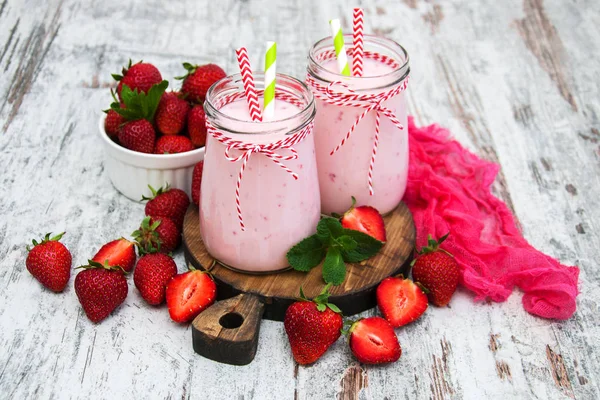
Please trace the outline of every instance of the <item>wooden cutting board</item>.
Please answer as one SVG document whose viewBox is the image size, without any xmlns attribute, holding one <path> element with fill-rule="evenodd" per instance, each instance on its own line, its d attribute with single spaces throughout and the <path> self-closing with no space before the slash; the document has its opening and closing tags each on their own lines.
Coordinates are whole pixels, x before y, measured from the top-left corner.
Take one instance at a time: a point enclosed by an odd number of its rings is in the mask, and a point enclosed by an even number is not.
<svg viewBox="0 0 600 400">
<path fill-rule="evenodd" d="M 190 206 L 185 217 L 183 232 L 183 244 L 186 261 L 197 269 L 209 269 L 217 283 L 218 302 L 203 312 L 193 321 L 192 328 L 194 350 L 205 357 L 221 362 L 237 365 L 245 365 L 252 361 L 255 355 L 261 318 L 283 321 L 287 307 L 297 299 L 300 286 L 308 298 L 316 297 L 326 284 L 322 279 L 322 265 L 306 273 L 291 270 L 268 274 L 247 274 L 227 268 L 215 261 L 203 245 L 199 224 L 199 212 L 195 206 Z M 384 218 L 388 241 L 377 255 L 361 263 L 347 265 L 347 275 L 343 284 L 332 287 L 330 301 L 338 306 L 345 316 L 356 314 L 376 306 L 375 291 L 382 279 L 407 271 L 415 244 L 415 229 L 412 216 L 405 204 L 401 203 L 395 210 Z"/>
</svg>

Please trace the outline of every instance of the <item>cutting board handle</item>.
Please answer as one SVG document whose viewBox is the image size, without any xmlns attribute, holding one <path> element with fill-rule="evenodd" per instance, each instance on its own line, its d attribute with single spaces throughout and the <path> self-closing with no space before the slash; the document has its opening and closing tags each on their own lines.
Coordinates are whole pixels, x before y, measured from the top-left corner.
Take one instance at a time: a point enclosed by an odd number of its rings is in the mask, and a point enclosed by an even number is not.
<svg viewBox="0 0 600 400">
<path fill-rule="evenodd" d="M 255 358 L 261 321 L 264 310 L 264 305 L 257 296 L 244 293 L 229 299 L 217 302 L 197 316 L 192 323 L 192 333 L 193 347 L 195 352 L 207 358 L 220 362 L 235 365 L 247 365 Z"/>
</svg>

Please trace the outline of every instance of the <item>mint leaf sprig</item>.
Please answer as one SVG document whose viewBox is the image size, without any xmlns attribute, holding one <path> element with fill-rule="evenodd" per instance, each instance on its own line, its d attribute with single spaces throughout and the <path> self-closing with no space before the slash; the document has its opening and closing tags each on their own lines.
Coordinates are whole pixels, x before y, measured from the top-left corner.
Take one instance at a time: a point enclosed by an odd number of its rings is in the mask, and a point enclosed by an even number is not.
<svg viewBox="0 0 600 400">
<path fill-rule="evenodd" d="M 334 285 L 340 285 L 345 280 L 346 272 L 345 262 L 356 263 L 367 259 L 378 253 L 384 243 L 364 233 L 354 230 L 343 228 L 338 218 L 324 217 L 319 221 L 316 233 L 304 239 L 289 250 L 287 254 L 287 260 L 295 270 L 306 272 L 317 266 L 325 259 L 323 266 L 323 280 Z"/>
</svg>

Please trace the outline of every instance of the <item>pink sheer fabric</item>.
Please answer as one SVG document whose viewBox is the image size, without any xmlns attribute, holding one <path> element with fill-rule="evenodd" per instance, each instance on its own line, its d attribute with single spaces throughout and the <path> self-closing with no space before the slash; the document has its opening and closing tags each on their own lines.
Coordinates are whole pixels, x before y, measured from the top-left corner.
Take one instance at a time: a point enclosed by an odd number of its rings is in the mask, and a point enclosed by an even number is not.
<svg viewBox="0 0 600 400">
<path fill-rule="evenodd" d="M 562 265 L 554 259 L 536 250 L 523 238 L 508 207 L 500 200 L 491 194 L 490 188 L 499 170 L 498 165 L 481 159 L 462 147 L 458 142 L 452 139 L 449 131 L 436 125 L 418 128 L 410 117 L 409 125 L 410 165 L 407 191 L 404 198 L 413 215 L 417 231 L 417 244 L 419 248 L 426 244 L 429 233 L 438 238 L 450 231 L 450 236 L 444 243 L 443 247 L 454 255 L 461 269 L 461 284 L 476 294 L 476 300 L 490 299 L 497 302 L 505 301 L 516 286 L 524 292 L 523 305 L 528 312 L 545 318 L 568 319 L 575 311 L 579 268 Z"/>
</svg>

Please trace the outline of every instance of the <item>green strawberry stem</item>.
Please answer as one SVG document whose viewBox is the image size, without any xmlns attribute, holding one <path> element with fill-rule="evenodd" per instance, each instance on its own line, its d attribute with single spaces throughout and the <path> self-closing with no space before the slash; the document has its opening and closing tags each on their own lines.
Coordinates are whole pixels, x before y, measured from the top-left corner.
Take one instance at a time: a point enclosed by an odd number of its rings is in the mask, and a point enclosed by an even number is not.
<svg viewBox="0 0 600 400">
<path fill-rule="evenodd" d="M 94 261 L 90 259 L 87 265 L 82 265 L 78 267 L 74 268 L 77 269 L 86 269 L 84 270 L 93 269 L 105 269 L 111 271 L 119 271 L 123 273 L 123 274 L 127 274 L 127 270 L 126 272 L 121 266 L 112 266 L 108 264 L 108 259 L 107 261 L 106 259 L 104 264 Z"/>
<path fill-rule="evenodd" d="M 298 301 L 310 301 L 314 302 L 317 306 L 317 311 L 324 312 L 328 308 L 335 312 L 335 313 L 342 314 L 341 310 L 334 304 L 328 302 L 329 297 L 330 295 L 329 290 L 333 284 L 329 283 L 322 289 L 319 295 L 314 298 L 315 299 L 310 300 L 306 297 L 301 286 L 299 290 L 299 296 Z"/>
<path fill-rule="evenodd" d="M 347 337 L 350 335 L 355 328 L 358 323 L 362 318 L 356 319 L 358 320 L 346 319 L 344 320 L 342 328 L 340 330 L 341 334 Z"/>
<path fill-rule="evenodd" d="M 62 232 L 62 233 L 56 235 L 52 237 L 51 236 L 52 233 L 47 233 L 39 242 L 35 239 L 31 240 L 34 247 L 38 245 L 46 243 L 52 241 L 60 241 L 62 237 L 66 232 Z M 26 246 L 27 250 L 30 251 L 32 247 L 28 246 Z"/>
<path fill-rule="evenodd" d="M 150 197 L 142 196 L 142 199 L 139 201 L 148 201 L 153 199 L 159 195 L 165 193 L 170 190 L 170 184 L 168 183 L 163 187 L 159 187 L 158 189 L 154 189 L 151 185 L 147 185 L 153 195 Z"/>
<path fill-rule="evenodd" d="M 446 240 L 450 233 L 450 231 L 444 235 L 437 241 L 433 238 L 431 234 L 428 235 L 428 245 L 423 247 L 419 250 L 415 249 L 417 255 L 420 255 L 432 253 L 439 251 L 441 251 L 452 257 L 455 257 L 451 253 L 444 249 L 440 248 L 440 245 Z M 413 266 L 416 261 L 418 257 L 415 257 L 409 266 Z"/>
<path fill-rule="evenodd" d="M 147 216 L 142 221 L 140 228 L 132 233 L 131 236 L 135 239 L 136 243 L 135 244 L 138 250 L 138 254 L 141 256 L 145 254 L 157 253 L 160 252 L 161 244 L 160 236 L 156 230 L 160 225 L 162 221 L 160 220 L 154 221 L 151 226 L 150 223 L 151 217 Z"/>
<path fill-rule="evenodd" d="M 184 68 L 187 72 L 185 75 L 181 76 L 175 77 L 176 80 L 183 80 L 195 72 L 198 67 L 198 65 L 194 65 L 188 62 L 187 62 L 182 63 L 182 64 Z"/>
</svg>

